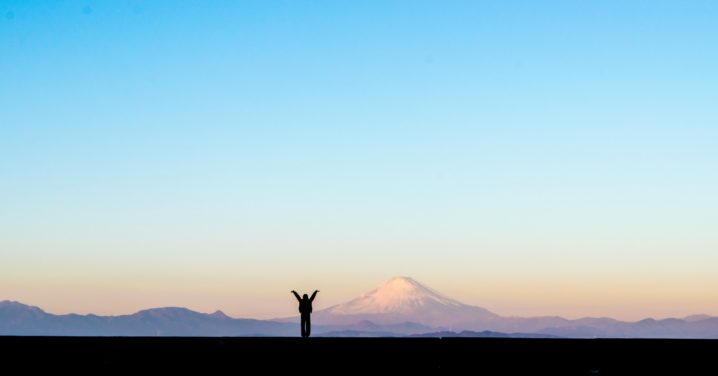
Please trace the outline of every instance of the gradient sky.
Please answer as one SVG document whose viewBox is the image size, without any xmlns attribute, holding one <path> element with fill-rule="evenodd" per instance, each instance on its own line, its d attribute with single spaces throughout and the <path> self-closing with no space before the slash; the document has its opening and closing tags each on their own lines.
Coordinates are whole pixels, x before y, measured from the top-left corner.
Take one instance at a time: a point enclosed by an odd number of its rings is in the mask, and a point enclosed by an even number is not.
<svg viewBox="0 0 718 376">
<path fill-rule="evenodd" d="M 632 319 L 718 312 L 718 1 L 125 1 L 4 1 L 0 8 L 0 299 L 18 300 L 56 312 L 130 313 L 142 308 L 172 305 L 207 311 L 219 309 L 236 316 L 275 317 L 296 312 L 289 290 L 322 290 L 316 301 L 320 307 L 348 300 L 394 275 L 408 275 L 454 298 L 508 315 L 610 316 Z"/>
</svg>

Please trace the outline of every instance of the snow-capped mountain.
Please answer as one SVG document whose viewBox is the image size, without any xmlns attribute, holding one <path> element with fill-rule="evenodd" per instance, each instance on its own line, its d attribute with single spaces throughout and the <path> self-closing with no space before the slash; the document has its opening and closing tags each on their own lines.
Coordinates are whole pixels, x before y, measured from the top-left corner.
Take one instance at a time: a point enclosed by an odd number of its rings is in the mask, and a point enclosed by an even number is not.
<svg viewBox="0 0 718 376">
<path fill-rule="evenodd" d="M 395 277 L 388 280 L 376 288 L 348 302 L 330 307 L 316 312 L 316 321 L 328 324 L 348 324 L 363 321 L 369 321 L 380 324 L 393 324 L 405 322 L 412 322 L 434 327 L 445 327 L 449 328 L 478 320 L 490 320 L 498 318 L 497 315 L 483 308 L 464 304 L 448 297 L 423 285 L 409 277 Z"/>
<path fill-rule="evenodd" d="M 409 277 L 395 277 L 390 279 L 371 291 L 346 303 L 329 308 L 328 311 L 334 314 L 381 314 L 390 313 L 411 314 L 425 310 L 429 305 L 461 307 L 463 304 L 447 297 L 421 284 Z"/>
<path fill-rule="evenodd" d="M 556 316 L 530 317 L 502 317 L 483 308 L 464 304 L 441 294 L 408 277 L 394 277 L 371 291 L 345 303 L 316 311 L 313 315 L 313 334 L 320 336 L 402 336 L 410 335 L 427 336 L 492 336 L 549 337 L 553 336 L 581 338 L 589 337 L 640 338 L 718 338 L 718 317 L 703 315 L 689 316 L 683 319 L 673 318 L 659 320 L 647 319 L 635 322 L 626 322 L 608 318 L 586 318 L 571 320 Z M 231 318 L 220 311 L 211 314 L 192 311 L 181 307 L 168 307 L 143 310 L 130 315 L 106 316 L 69 314 L 59 315 L 48 313 L 39 308 L 12 301 L 0 301 L 0 335 L 169 336 L 295 336 L 299 334 L 298 317 L 273 320 L 260 320 Z"/>
</svg>

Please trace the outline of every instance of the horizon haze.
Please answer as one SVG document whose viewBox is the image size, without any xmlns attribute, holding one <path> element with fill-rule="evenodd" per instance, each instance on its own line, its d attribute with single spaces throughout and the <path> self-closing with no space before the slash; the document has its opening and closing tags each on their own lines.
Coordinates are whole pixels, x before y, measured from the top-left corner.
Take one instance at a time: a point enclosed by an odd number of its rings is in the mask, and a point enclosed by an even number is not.
<svg viewBox="0 0 718 376">
<path fill-rule="evenodd" d="M 409 277 L 393 277 L 374 289 L 349 301 L 323 309 L 316 310 L 312 315 L 312 333 L 325 337 L 447 337 L 554 338 L 673 338 L 718 339 L 718 317 L 702 315 L 656 320 L 649 318 L 634 322 L 627 322 L 604 317 L 589 317 L 572 320 L 553 315 L 536 317 L 515 317 L 503 316 L 480 307 L 465 304 L 445 296 Z M 299 317 L 295 316 L 270 320 L 259 320 L 248 318 L 234 318 L 219 310 L 211 313 L 196 312 L 183 307 L 163 307 L 149 308 L 127 315 L 112 316 L 82 315 L 51 315 L 40 308 L 13 301 L 0 301 L 0 335 L 85 336 L 295 336 Z"/>
<path fill-rule="evenodd" d="M 391 276 L 410 275 L 454 300 L 506 316 L 610 317 L 631 321 L 705 314 L 718 317 L 718 173 L 718 22 L 718 2 L 703 0 L 672 1 L 531 2 L 527 1 L 216 1 L 94 1 L 33 2 L 12 0 L 0 2 L 0 298 L 26 302 L 55 313 L 129 314 L 148 307 L 179 306 L 202 312 L 223 311 L 234 317 L 277 318 L 297 311 L 290 291 L 322 290 L 314 306 L 321 310 L 350 300 Z"/>
</svg>

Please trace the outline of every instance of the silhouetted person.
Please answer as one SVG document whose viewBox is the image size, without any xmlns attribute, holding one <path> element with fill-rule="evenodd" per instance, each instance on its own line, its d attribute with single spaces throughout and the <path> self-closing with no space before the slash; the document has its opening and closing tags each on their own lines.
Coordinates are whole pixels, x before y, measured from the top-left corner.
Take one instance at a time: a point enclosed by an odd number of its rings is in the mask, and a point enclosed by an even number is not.
<svg viewBox="0 0 718 376">
<path fill-rule="evenodd" d="M 315 297 L 319 290 L 315 290 L 310 298 L 306 293 L 301 298 L 296 291 L 293 290 L 291 291 L 299 302 L 299 311 L 301 315 L 301 336 L 305 338 L 310 336 L 311 328 L 311 324 L 310 315 L 312 312 L 312 303 Z"/>
</svg>

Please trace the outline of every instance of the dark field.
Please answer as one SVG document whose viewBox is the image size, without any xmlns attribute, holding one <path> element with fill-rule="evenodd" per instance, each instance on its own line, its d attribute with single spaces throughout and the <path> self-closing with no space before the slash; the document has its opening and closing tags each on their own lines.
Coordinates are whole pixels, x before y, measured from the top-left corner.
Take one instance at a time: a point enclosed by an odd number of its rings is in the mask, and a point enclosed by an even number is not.
<svg viewBox="0 0 718 376">
<path fill-rule="evenodd" d="M 215 372 L 238 374 L 259 368 L 268 370 L 289 370 L 297 374 L 325 373 L 350 374 L 360 371 L 382 372 L 387 370 L 418 371 L 422 373 L 452 373 L 467 370 L 472 374 L 570 375 L 659 374 L 716 374 L 718 358 L 718 340 L 570 339 L 462 338 L 256 338 L 124 337 L 0 337 L 0 363 L 5 371 L 21 365 L 23 373 L 45 370 L 56 372 L 60 371 L 101 373 L 119 371 L 136 373 L 148 371 L 175 372 L 198 371 L 204 374 Z"/>
</svg>

